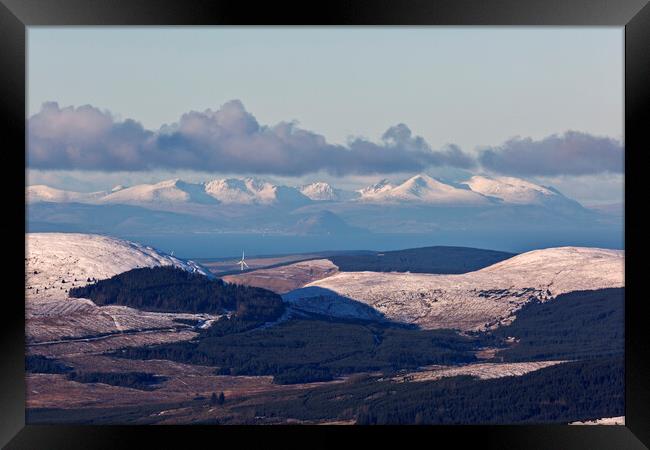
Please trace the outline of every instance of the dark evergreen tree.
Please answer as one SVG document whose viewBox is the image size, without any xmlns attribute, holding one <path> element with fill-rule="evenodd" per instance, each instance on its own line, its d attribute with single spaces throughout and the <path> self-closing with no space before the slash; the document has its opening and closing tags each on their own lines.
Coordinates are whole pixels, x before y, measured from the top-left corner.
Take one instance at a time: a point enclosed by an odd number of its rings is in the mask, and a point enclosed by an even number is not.
<svg viewBox="0 0 650 450">
<path fill-rule="evenodd" d="M 219 279 L 211 279 L 203 275 L 189 272 L 173 267 L 137 268 L 89 285 L 70 289 L 70 297 L 89 298 L 99 306 L 112 304 L 128 306 L 146 311 L 202 313 L 222 314 L 228 311 L 235 311 L 236 318 L 252 321 L 271 321 L 277 319 L 285 310 L 280 296 L 265 289 L 225 283 Z"/>
</svg>

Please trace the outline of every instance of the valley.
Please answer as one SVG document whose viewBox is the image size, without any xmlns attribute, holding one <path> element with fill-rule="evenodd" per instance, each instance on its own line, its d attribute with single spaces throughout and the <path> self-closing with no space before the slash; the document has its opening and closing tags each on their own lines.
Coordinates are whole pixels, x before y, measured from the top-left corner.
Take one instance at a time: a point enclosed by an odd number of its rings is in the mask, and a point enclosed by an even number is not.
<svg viewBox="0 0 650 450">
<path fill-rule="evenodd" d="M 618 390 L 623 344 L 623 251 L 570 247 L 540 250 L 519 254 L 453 247 L 430 247 L 384 252 L 370 251 L 294 254 L 247 258 L 252 266 L 245 271 L 234 270 L 229 261 L 191 262 L 145 246 L 105 236 L 59 233 L 31 233 L 27 235 L 26 281 L 27 353 L 31 363 L 27 376 L 27 410 L 29 423 L 180 423 L 231 424 L 254 423 L 485 423 L 502 420 L 512 423 L 583 422 L 622 415 L 622 390 Z M 570 396 L 547 391 L 534 406 L 520 403 L 547 384 L 547 376 L 565 386 L 578 385 Z M 480 402 L 483 396 L 503 395 L 506 388 L 511 406 L 480 408 L 468 415 L 467 402 Z M 560 394 L 572 407 L 559 409 L 554 399 Z M 580 402 L 581 395 L 591 398 L 589 405 Z"/>
</svg>

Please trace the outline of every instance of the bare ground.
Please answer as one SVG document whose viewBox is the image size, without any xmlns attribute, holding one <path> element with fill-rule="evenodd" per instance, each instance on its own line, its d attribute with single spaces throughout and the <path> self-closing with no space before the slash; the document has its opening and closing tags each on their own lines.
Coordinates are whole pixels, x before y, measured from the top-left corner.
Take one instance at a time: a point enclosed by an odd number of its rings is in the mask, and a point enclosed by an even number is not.
<svg viewBox="0 0 650 450">
<path fill-rule="evenodd" d="M 262 269 L 235 275 L 228 275 L 223 277 L 224 281 L 231 283 L 264 288 L 275 292 L 281 294 L 300 288 L 311 282 L 323 279 L 338 273 L 338 267 L 330 261 L 326 259 L 305 261 L 274 268 Z"/>
</svg>

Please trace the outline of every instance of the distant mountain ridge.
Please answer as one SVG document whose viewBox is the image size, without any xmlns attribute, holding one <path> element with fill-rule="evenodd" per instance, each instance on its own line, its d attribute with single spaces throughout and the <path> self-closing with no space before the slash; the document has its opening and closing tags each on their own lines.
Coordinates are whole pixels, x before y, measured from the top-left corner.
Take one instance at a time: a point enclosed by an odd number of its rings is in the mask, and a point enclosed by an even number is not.
<svg viewBox="0 0 650 450">
<path fill-rule="evenodd" d="M 102 204 L 106 203 L 129 204 L 166 203 L 173 204 L 192 203 L 196 204 L 249 205 L 283 205 L 296 207 L 316 202 L 361 202 L 382 204 L 411 203 L 436 205 L 485 206 L 495 202 L 516 205 L 530 205 L 543 206 L 553 204 L 570 203 L 579 206 L 578 202 L 567 198 L 554 188 L 542 186 L 519 178 L 475 176 L 459 183 L 459 187 L 443 182 L 425 174 L 417 174 L 399 184 L 393 184 L 384 179 L 373 185 L 354 191 L 339 189 L 325 182 L 316 182 L 296 187 L 279 185 L 252 177 L 217 179 L 201 183 L 192 183 L 177 179 L 167 180 L 152 184 L 142 184 L 129 187 L 117 186 L 110 191 L 86 193 L 62 190 L 43 185 L 28 186 L 26 194 L 28 202 L 83 203 Z"/>
<path fill-rule="evenodd" d="M 452 237 L 448 233 L 490 233 L 496 230 L 509 237 L 511 233 L 531 232 L 536 241 L 556 230 L 571 230 L 575 232 L 621 226 L 619 217 L 588 209 L 554 189 L 511 177 L 473 177 L 463 182 L 449 183 L 421 173 L 399 183 L 392 183 L 386 180 L 356 191 L 339 189 L 326 182 L 317 182 L 296 187 L 283 185 L 256 178 L 225 178 L 202 182 L 188 182 L 177 178 L 149 184 L 140 184 L 128 187 L 117 186 L 110 190 L 86 193 L 62 190 L 43 185 L 26 187 L 28 231 L 118 233 L 124 237 L 155 233 L 222 233 L 250 233 L 258 235 L 306 236 L 338 236 L 347 239 L 346 245 L 353 245 L 352 235 L 394 233 L 403 236 L 426 233 L 434 239 L 430 243 L 451 244 L 465 242 Z M 481 237 L 472 244 L 487 247 L 495 246 L 491 239 L 480 241 Z M 441 233 L 447 233 L 448 237 L 440 240 Z M 403 246 L 413 246 L 404 240 Z"/>
</svg>

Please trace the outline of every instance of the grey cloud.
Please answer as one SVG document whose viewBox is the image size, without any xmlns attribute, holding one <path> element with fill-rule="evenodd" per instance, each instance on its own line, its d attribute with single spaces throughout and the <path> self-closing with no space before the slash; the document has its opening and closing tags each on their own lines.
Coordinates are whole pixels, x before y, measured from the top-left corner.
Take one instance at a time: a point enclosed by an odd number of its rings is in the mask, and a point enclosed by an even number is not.
<svg viewBox="0 0 650 450">
<path fill-rule="evenodd" d="M 527 138 L 514 138 L 497 147 L 488 148 L 481 151 L 478 158 L 484 168 L 497 173 L 522 176 L 584 175 L 602 173 L 622 173 L 624 169 L 624 153 L 621 143 L 611 138 L 593 136 L 589 134 L 573 131 L 569 131 L 562 135 L 553 135 L 537 141 Z"/>
<path fill-rule="evenodd" d="M 40 112 L 31 117 L 28 124 L 28 163 L 31 168 L 46 169 L 74 169 L 85 170 L 100 169 L 108 171 L 123 170 L 142 170 L 147 168 L 147 159 L 151 151 L 155 134 L 146 130 L 138 123 L 132 120 L 116 122 L 110 114 L 88 105 L 75 108 L 71 107 L 61 108 L 55 103 L 45 103 Z"/>
<path fill-rule="evenodd" d="M 411 131 L 404 123 L 389 128 L 378 144 L 358 137 L 345 146 L 329 144 L 323 136 L 300 128 L 295 122 L 282 122 L 273 126 L 261 126 L 252 114 L 245 110 L 241 102 L 235 100 L 225 104 L 216 111 L 190 112 L 183 115 L 178 122 L 154 132 L 144 129 L 139 123 L 132 120 L 118 122 L 109 114 L 91 106 L 61 108 L 55 103 L 44 104 L 42 110 L 30 118 L 28 160 L 30 168 L 47 170 L 58 169 L 94 170 L 106 171 L 167 169 L 176 170 L 182 169 L 230 173 L 251 173 L 293 176 L 322 171 L 335 175 L 391 173 L 409 171 L 420 171 L 433 166 L 445 166 L 469 168 L 475 165 L 475 161 L 456 146 L 449 146 L 438 151 L 431 149 L 422 137 L 412 135 Z"/>
<path fill-rule="evenodd" d="M 60 108 L 57 103 L 46 103 L 40 111 L 28 120 L 28 164 L 31 169 L 52 170 L 90 170 L 101 171 L 192 170 L 223 173 L 252 173 L 285 176 L 297 176 L 323 171 L 335 176 L 384 174 L 421 171 L 435 167 L 471 169 L 480 165 L 491 172 L 521 176 L 581 175 L 608 172 L 623 173 L 623 150 L 621 144 L 612 139 L 576 132 L 550 136 L 541 140 L 514 138 L 497 147 L 484 148 L 475 159 L 452 143 L 435 151 L 422 137 L 414 135 L 405 124 L 396 124 L 383 134 L 379 143 L 360 138 L 353 139 L 345 146 L 329 144 L 323 136 L 301 128 L 294 122 L 282 122 L 273 126 L 263 126 L 235 99 L 215 111 L 189 112 L 181 116 L 179 121 L 155 131 L 146 130 L 135 120 L 117 121 L 110 113 L 90 106 Z"/>
</svg>

